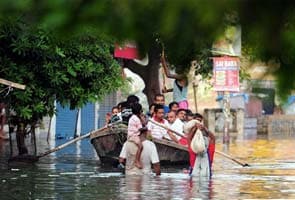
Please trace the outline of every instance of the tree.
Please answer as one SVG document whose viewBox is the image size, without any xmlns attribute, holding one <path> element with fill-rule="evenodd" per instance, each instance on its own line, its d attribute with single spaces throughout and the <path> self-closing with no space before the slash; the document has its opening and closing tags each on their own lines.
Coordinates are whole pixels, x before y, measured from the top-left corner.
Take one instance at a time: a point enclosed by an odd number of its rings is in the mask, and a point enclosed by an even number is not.
<svg viewBox="0 0 295 200">
<path fill-rule="evenodd" d="M 32 25 L 41 25 L 47 30 L 55 30 L 51 32 L 62 38 L 78 33 L 82 33 L 86 30 L 91 30 L 92 34 L 97 35 L 106 34 L 115 37 L 118 42 L 128 39 L 136 40 L 142 52 L 151 52 L 156 38 L 160 39 L 164 45 L 168 59 L 175 67 L 177 71 L 181 71 L 188 67 L 191 60 L 198 58 L 204 51 L 208 52 L 216 38 L 222 33 L 228 25 L 237 24 L 241 25 L 244 52 L 248 53 L 253 58 L 266 61 L 271 59 L 281 64 L 280 68 L 276 70 L 271 70 L 278 78 L 279 93 L 288 94 L 294 86 L 295 81 L 285 78 L 295 73 L 295 68 L 291 67 L 295 62 L 294 57 L 295 45 L 294 41 L 295 30 L 294 3 L 290 0 L 264 0 L 260 1 L 252 0 L 243 1 L 221 0 L 211 0 L 207 1 L 201 0 L 143 0 L 137 1 L 129 0 L 123 1 L 119 0 L 73 1 L 69 5 L 68 1 L 63 0 L 41 1 L 15 1 L 1 0 L 0 5 L 0 16 L 5 17 L 9 16 L 15 18 L 20 16 L 29 20 Z M 205 69 L 208 73 L 208 67 L 201 67 Z M 203 62 L 208 66 L 208 62 Z M 154 87 L 154 91 L 159 90 Z"/>
<path fill-rule="evenodd" d="M 161 50 L 158 45 L 154 41 L 152 48 L 150 48 L 148 52 L 148 56 L 149 62 L 147 66 L 142 66 L 131 60 L 124 60 L 123 65 L 123 67 L 126 67 L 140 76 L 143 80 L 145 84 L 145 87 L 143 92 L 146 94 L 149 104 L 153 103 L 153 98 L 156 94 L 160 93 L 159 76 L 159 64 L 160 54 Z"/>
<path fill-rule="evenodd" d="M 276 70 L 271 70 L 278 78 L 279 91 L 281 95 L 289 93 L 294 86 L 295 81 L 286 78 L 291 74 L 295 74 L 294 61 L 295 42 L 294 44 L 295 22 L 294 2 L 290 0 L 264 0 L 260 1 L 252 0 L 243 1 L 221 0 L 211 0 L 207 1 L 201 0 L 166 0 L 160 1 L 156 0 L 124 1 L 119 0 L 73 1 L 68 6 L 68 1 L 61 0 L 45 1 L 15 1 L 1 0 L 0 5 L 0 16 L 24 17 L 30 19 L 32 24 L 41 24 L 48 29 L 52 30 L 62 36 L 84 31 L 86 29 L 91 29 L 94 34 L 103 33 L 113 35 L 119 42 L 128 39 L 136 40 L 142 52 L 148 52 L 155 38 L 160 38 L 165 45 L 166 53 L 170 62 L 180 71 L 189 66 L 189 62 L 204 50 L 208 50 L 219 34 L 223 32 L 228 24 L 238 24 L 242 26 L 243 34 L 242 33 L 244 51 L 252 56 L 249 57 L 266 61 L 270 59 L 280 63 L 281 67 Z"/>
<path fill-rule="evenodd" d="M 11 109 L 15 112 L 13 123 L 17 126 L 17 138 L 19 154 L 24 154 L 28 152 L 24 143 L 24 137 L 27 132 L 26 126 L 30 125 L 33 130 L 39 120 L 48 115 L 52 116 L 55 111 L 54 104 L 55 99 L 63 105 L 68 105 L 72 108 L 80 107 L 90 101 L 95 101 L 99 100 L 109 93 L 118 89 L 122 84 L 121 71 L 120 66 L 116 60 L 114 60 L 112 55 L 113 43 L 110 39 L 103 37 L 99 38 L 86 34 L 62 40 L 58 40 L 51 36 L 50 32 L 37 27 L 30 26 L 23 22 L 17 21 L 6 21 L 0 25 L 0 50 L 1 54 L 0 61 L 1 68 L 0 75 L 6 79 L 27 85 L 25 91 L 15 90 L 6 97 L 0 100 L 8 104 Z M 0 88 L 3 89 L 2 84 Z"/>
</svg>

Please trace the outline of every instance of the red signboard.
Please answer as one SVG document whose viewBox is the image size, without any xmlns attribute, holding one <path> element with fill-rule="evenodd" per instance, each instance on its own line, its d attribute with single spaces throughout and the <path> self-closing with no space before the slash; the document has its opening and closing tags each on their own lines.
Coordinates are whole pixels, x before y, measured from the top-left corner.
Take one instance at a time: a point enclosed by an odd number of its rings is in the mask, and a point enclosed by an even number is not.
<svg viewBox="0 0 295 200">
<path fill-rule="evenodd" d="M 115 44 L 114 57 L 128 59 L 138 59 L 139 57 L 138 58 L 138 53 L 136 45 L 131 43 L 126 43 L 126 44 L 121 47 L 122 46 L 116 45 Z"/>
<path fill-rule="evenodd" d="M 214 90 L 217 91 L 221 91 L 238 92 L 239 90 L 239 69 L 240 63 L 239 58 L 235 57 L 231 57 L 225 56 L 227 57 L 215 57 L 213 58 L 214 72 Z"/>
</svg>

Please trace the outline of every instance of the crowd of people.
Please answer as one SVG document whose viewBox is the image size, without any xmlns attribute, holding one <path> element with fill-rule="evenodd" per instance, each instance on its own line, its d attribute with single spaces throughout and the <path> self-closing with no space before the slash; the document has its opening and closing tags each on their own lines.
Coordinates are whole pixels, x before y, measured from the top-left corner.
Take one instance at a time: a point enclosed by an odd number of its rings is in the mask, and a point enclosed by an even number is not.
<svg viewBox="0 0 295 200">
<path fill-rule="evenodd" d="M 154 102 L 150 105 L 147 113 L 143 113 L 143 109 L 138 97 L 134 95 L 130 95 L 125 102 L 121 102 L 116 106 L 112 108 L 112 114 L 108 115 L 106 119 L 107 123 L 113 123 L 117 121 L 121 121 L 128 124 L 127 132 L 128 132 L 127 140 L 124 144 L 120 156 L 120 163 L 125 163 L 125 171 L 126 175 L 133 174 L 145 174 L 151 172 L 151 165 L 153 166 L 154 172 L 158 175 L 160 175 L 160 161 L 155 144 L 146 138 L 152 138 L 168 140 L 187 147 L 189 152 L 189 161 L 190 165 L 187 171 L 194 176 L 205 176 L 209 177 L 211 174 L 211 168 L 213 159 L 215 144 L 215 139 L 214 134 L 207 129 L 203 124 L 203 116 L 198 113 L 194 113 L 188 109 L 180 107 L 178 102 L 174 101 L 167 105 L 165 103 L 165 96 L 162 94 L 157 94 L 154 98 Z M 197 130 L 201 131 L 205 142 L 206 151 L 197 153 L 190 147 Z"/>
</svg>

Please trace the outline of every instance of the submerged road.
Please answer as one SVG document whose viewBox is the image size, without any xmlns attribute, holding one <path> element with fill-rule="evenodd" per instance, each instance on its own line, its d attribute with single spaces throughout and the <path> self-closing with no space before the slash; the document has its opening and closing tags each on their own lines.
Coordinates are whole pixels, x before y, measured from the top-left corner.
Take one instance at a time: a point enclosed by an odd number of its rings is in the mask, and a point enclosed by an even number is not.
<svg viewBox="0 0 295 200">
<path fill-rule="evenodd" d="M 64 149 L 40 159 L 38 163 L 21 165 L 17 164 L 8 165 L 7 160 L 10 154 L 8 141 L 0 140 L 0 169 L 1 173 L 0 182 L 1 199 L 124 199 L 295 199 L 295 136 L 281 136 L 274 138 L 252 135 L 246 135 L 231 141 L 229 145 L 222 144 L 220 138 L 217 142 L 216 149 L 224 152 L 249 163 L 252 167 L 243 167 L 223 157 L 216 154 L 213 166 L 213 177 L 209 180 L 191 179 L 187 174 L 183 174 L 181 169 L 171 168 L 163 170 L 161 177 L 126 177 L 115 169 L 101 167 L 95 152 L 88 139 L 79 142 Z M 48 145 L 41 134 L 37 139 L 39 154 L 67 141 L 63 140 L 51 141 Z"/>
</svg>

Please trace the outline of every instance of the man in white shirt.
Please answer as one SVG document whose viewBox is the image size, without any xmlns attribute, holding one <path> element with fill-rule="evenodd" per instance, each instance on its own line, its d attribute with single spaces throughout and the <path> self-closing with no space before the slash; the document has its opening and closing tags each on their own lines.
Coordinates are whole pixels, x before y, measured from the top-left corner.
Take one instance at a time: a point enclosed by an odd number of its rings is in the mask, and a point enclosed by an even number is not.
<svg viewBox="0 0 295 200">
<path fill-rule="evenodd" d="M 184 109 L 178 109 L 177 113 L 176 114 L 177 118 L 178 118 L 183 122 L 187 121 L 186 120 L 186 110 Z"/>
<path fill-rule="evenodd" d="M 126 141 L 124 144 L 119 157 L 119 162 L 123 164 L 126 160 L 125 173 L 127 175 L 138 175 L 151 174 L 151 165 L 153 165 L 153 168 L 156 175 L 160 175 L 161 174 L 159 158 L 157 150 L 155 145 L 152 141 L 146 140 L 148 129 L 146 127 L 139 129 L 140 131 L 140 137 L 143 147 L 143 149 L 141 153 L 141 159 L 142 169 L 140 169 L 135 166 L 135 162 L 137 149 L 138 148 L 136 144 L 130 141 Z"/>
<path fill-rule="evenodd" d="M 184 136 L 183 130 L 183 126 L 184 124 L 180 119 L 176 117 L 176 113 L 173 111 L 169 111 L 167 115 L 167 119 L 169 124 L 169 128 L 172 130 L 177 132 L 178 133 L 183 135 Z M 168 133 L 171 139 L 176 142 L 178 143 L 179 141 L 182 137 L 173 133 L 170 131 L 168 131 Z"/>
</svg>

